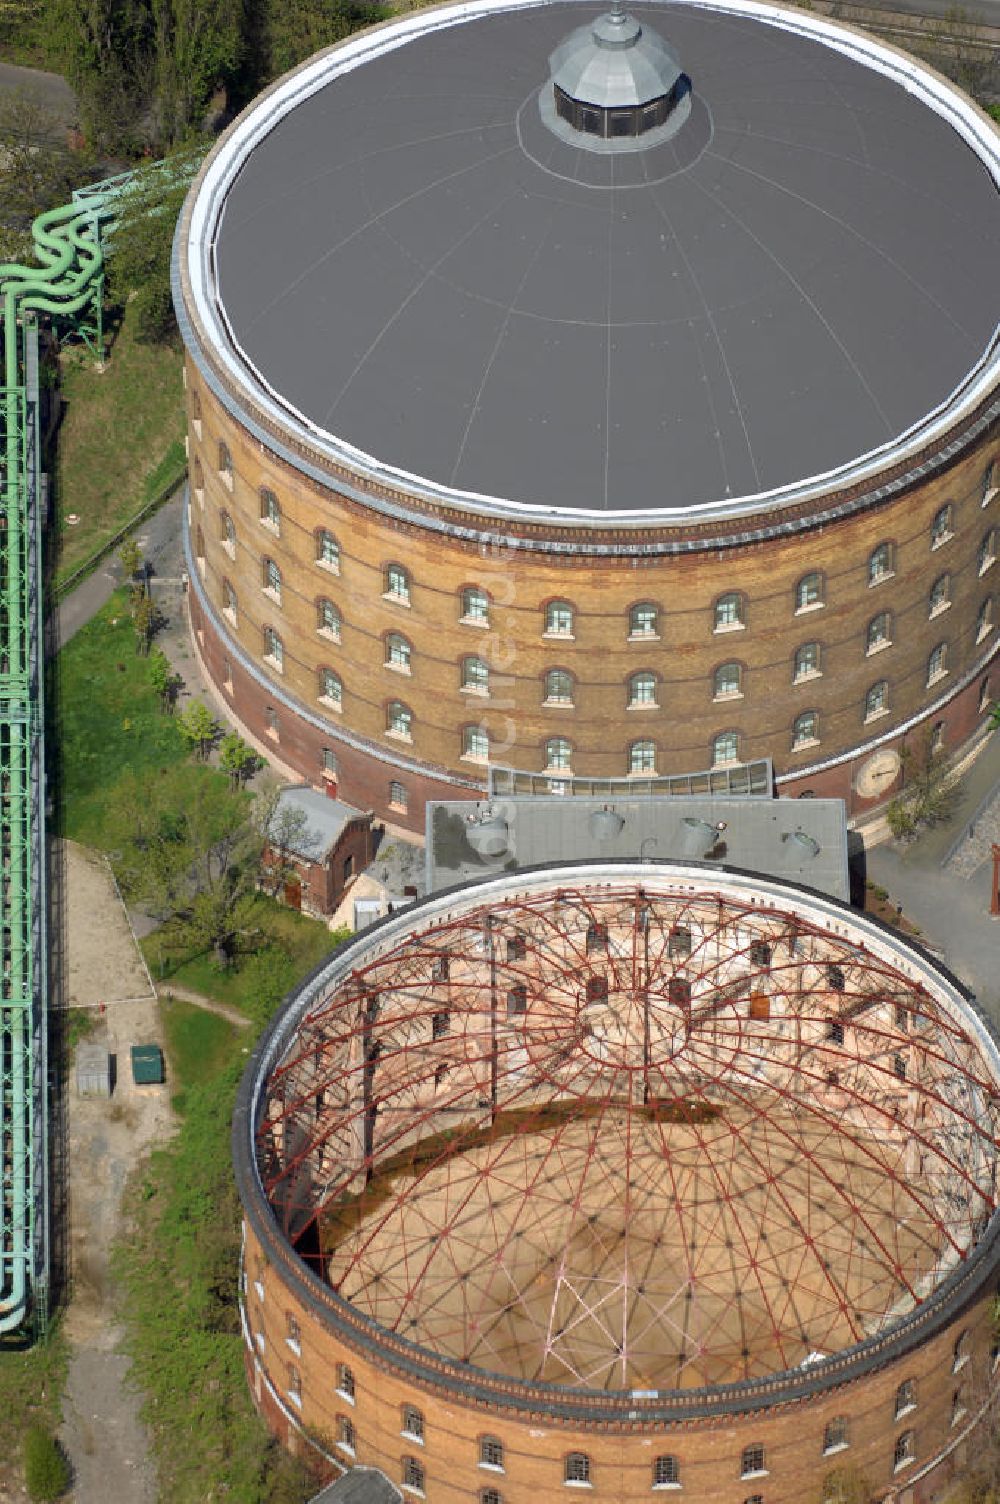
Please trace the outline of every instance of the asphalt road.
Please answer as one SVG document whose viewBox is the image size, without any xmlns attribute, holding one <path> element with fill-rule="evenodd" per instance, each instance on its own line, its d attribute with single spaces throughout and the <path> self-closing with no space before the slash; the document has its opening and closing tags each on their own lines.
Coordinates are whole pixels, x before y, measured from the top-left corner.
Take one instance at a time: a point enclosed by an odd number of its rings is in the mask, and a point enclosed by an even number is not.
<svg viewBox="0 0 1000 1504">
<path fill-rule="evenodd" d="M 0 92 L 23 92 L 39 102 L 64 126 L 76 125 L 78 112 L 75 94 L 65 79 L 56 74 L 0 62 Z"/>
</svg>

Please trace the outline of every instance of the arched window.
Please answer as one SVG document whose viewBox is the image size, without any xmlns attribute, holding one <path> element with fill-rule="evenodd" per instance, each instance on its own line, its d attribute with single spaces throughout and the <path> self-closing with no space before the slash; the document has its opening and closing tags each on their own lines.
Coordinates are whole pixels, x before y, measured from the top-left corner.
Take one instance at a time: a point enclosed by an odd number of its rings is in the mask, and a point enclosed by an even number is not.
<svg viewBox="0 0 1000 1504">
<path fill-rule="evenodd" d="M 977 708 L 980 714 L 989 708 L 991 703 L 990 686 L 990 677 L 987 675 L 980 681 Z"/>
<path fill-rule="evenodd" d="M 954 507 L 949 501 L 937 510 L 932 520 L 930 538 L 932 549 L 939 547 L 950 539 L 953 535 Z"/>
<path fill-rule="evenodd" d="M 325 529 L 319 529 L 316 534 L 316 563 L 338 575 L 340 571 L 340 546 L 333 534 Z"/>
<path fill-rule="evenodd" d="M 233 486 L 233 462 L 231 453 L 226 443 L 220 440 L 218 446 L 218 468 L 221 479 L 231 490 Z"/>
<path fill-rule="evenodd" d="M 229 513 L 223 510 L 220 514 L 220 538 L 223 546 L 233 559 L 236 555 L 236 537 L 235 526 Z"/>
<path fill-rule="evenodd" d="M 649 774 L 655 772 L 655 744 L 650 740 L 641 740 L 632 743 L 629 748 L 628 761 L 628 773 L 633 774 Z"/>
<path fill-rule="evenodd" d="M 907 1430 L 897 1437 L 894 1445 L 893 1468 L 894 1474 L 914 1461 L 915 1456 L 914 1439 L 914 1434 L 913 1430 Z"/>
<path fill-rule="evenodd" d="M 883 541 L 874 548 L 869 556 L 868 567 L 868 575 L 869 585 L 875 585 L 888 578 L 893 574 L 893 551 L 891 543 L 887 541 Z"/>
<path fill-rule="evenodd" d="M 629 613 L 629 638 L 650 638 L 657 636 L 658 613 L 657 608 L 652 602 L 642 602 L 631 606 Z"/>
<path fill-rule="evenodd" d="M 844 1449 L 848 1444 L 848 1426 L 846 1417 L 840 1415 L 828 1422 L 825 1428 L 822 1451 L 824 1455 Z"/>
<path fill-rule="evenodd" d="M 527 989 L 525 984 L 517 983 L 508 990 L 506 1004 L 507 1018 L 522 1016 L 526 1011 L 527 999 Z"/>
<path fill-rule="evenodd" d="M 467 656 L 462 659 L 461 670 L 461 686 L 462 690 L 486 696 L 489 691 L 489 668 L 484 660 L 475 656 Z"/>
<path fill-rule="evenodd" d="M 653 1466 L 653 1488 L 659 1488 L 678 1487 L 681 1481 L 679 1461 L 676 1456 L 666 1454 L 655 1458 Z"/>
<path fill-rule="evenodd" d="M 489 760 L 489 734 L 485 727 L 478 725 L 464 727 L 463 734 L 463 756 L 468 759 L 481 762 Z"/>
<path fill-rule="evenodd" d="M 279 672 L 283 672 L 283 645 L 281 639 L 274 629 L 269 626 L 263 627 L 264 658 Z"/>
<path fill-rule="evenodd" d="M 739 629 L 745 627 L 745 604 L 743 595 L 739 592 L 729 592 L 718 597 L 714 605 L 714 631 L 719 632 Z"/>
<path fill-rule="evenodd" d="M 952 1372 L 957 1373 L 968 1363 L 970 1356 L 969 1334 L 967 1329 L 961 1332 L 955 1342 L 953 1349 L 953 1361 Z"/>
<path fill-rule="evenodd" d="M 193 466 L 193 486 L 199 503 L 203 503 L 204 487 L 204 472 L 202 462 L 200 458 L 196 456 Z"/>
<path fill-rule="evenodd" d="M 354 1401 L 356 1391 L 353 1371 L 347 1364 L 341 1363 L 337 1367 L 337 1391 L 345 1398 Z"/>
<path fill-rule="evenodd" d="M 951 603 L 951 583 L 949 574 L 945 573 L 939 576 L 934 582 L 929 593 L 928 612 L 929 618 L 932 618 L 948 608 Z"/>
<path fill-rule="evenodd" d="M 461 620 L 466 623 L 487 625 L 489 618 L 489 599 L 487 593 L 479 587 L 470 587 L 463 588 L 461 595 Z"/>
<path fill-rule="evenodd" d="M 564 1466 L 564 1479 L 567 1484 L 591 1484 L 591 1465 L 589 1456 L 581 1452 L 572 1452 L 566 1455 Z"/>
<path fill-rule="evenodd" d="M 668 958 L 687 957 L 691 954 L 692 944 L 692 933 L 688 926 L 677 925 L 670 929 L 668 937 Z"/>
<path fill-rule="evenodd" d="M 410 579 L 407 570 L 399 564 L 393 563 L 387 566 L 385 573 L 385 582 L 384 597 L 397 603 L 410 604 Z"/>
<path fill-rule="evenodd" d="M 930 742 L 930 750 L 932 755 L 940 753 L 944 750 L 945 744 L 945 723 L 942 719 L 935 722 L 932 728 Z"/>
<path fill-rule="evenodd" d="M 276 533 L 280 534 L 281 511 L 277 497 L 273 490 L 267 487 L 262 487 L 259 492 L 260 514 L 260 521 Z"/>
<path fill-rule="evenodd" d="M 408 809 L 408 791 L 402 783 L 396 780 L 391 780 L 389 786 L 389 804 L 392 809 L 405 813 Z"/>
<path fill-rule="evenodd" d="M 981 484 L 981 506 L 986 507 L 997 494 L 996 473 L 996 461 L 991 461 L 984 471 Z"/>
<path fill-rule="evenodd" d="M 824 604 L 824 582 L 822 574 L 818 570 L 807 574 L 798 581 L 795 591 L 795 612 L 802 612 L 817 608 Z"/>
<path fill-rule="evenodd" d="M 643 671 L 630 676 L 628 683 L 628 704 L 629 708 L 656 707 L 656 679 L 654 673 Z"/>
<path fill-rule="evenodd" d="M 395 700 L 388 703 L 386 714 L 386 729 L 389 734 L 406 740 L 411 740 L 412 722 L 412 713 L 409 707 L 401 702 Z"/>
<path fill-rule="evenodd" d="M 302 1399 L 300 1369 L 294 1364 L 289 1364 L 287 1369 L 288 1375 L 288 1396 L 297 1406 L 301 1407 Z"/>
<path fill-rule="evenodd" d="M 889 708 L 889 686 L 887 680 L 880 680 L 870 686 L 867 692 L 865 702 L 865 721 L 873 720 L 887 713 Z"/>
<path fill-rule="evenodd" d="M 892 644 L 892 621 L 891 614 L 887 611 L 882 611 L 872 618 L 868 625 L 866 633 L 866 655 L 870 655 Z"/>
<path fill-rule="evenodd" d="M 771 964 L 772 954 L 771 946 L 767 941 L 756 939 L 750 944 L 750 960 L 753 965 L 763 968 L 769 968 Z"/>
<path fill-rule="evenodd" d="M 272 558 L 264 558 L 262 565 L 262 583 L 264 591 L 279 605 L 281 601 L 282 581 L 280 568 Z"/>
<path fill-rule="evenodd" d="M 950 1424 L 953 1427 L 960 1424 L 968 1414 L 968 1395 L 964 1385 L 953 1391 Z"/>
<path fill-rule="evenodd" d="M 494 1488 L 481 1489 L 479 1495 L 479 1504 L 503 1504 L 501 1492 Z"/>
<path fill-rule="evenodd" d="M 587 1005 L 605 1004 L 608 998 L 609 988 L 607 977 L 602 975 L 593 975 L 587 978 L 585 992 L 585 997 Z"/>
<path fill-rule="evenodd" d="M 569 671 L 559 668 L 547 670 L 544 680 L 544 703 L 550 705 L 573 705 L 573 679 Z"/>
<path fill-rule="evenodd" d="M 916 1406 L 916 1395 L 915 1384 L 912 1379 L 906 1379 L 899 1385 L 896 1392 L 894 1410 L 894 1418 L 898 1419 Z"/>
<path fill-rule="evenodd" d="M 385 661 L 386 665 L 400 672 L 409 673 L 411 669 L 411 645 L 407 638 L 401 634 L 393 632 L 388 634 L 385 640 Z"/>
<path fill-rule="evenodd" d="M 947 673 L 947 643 L 941 642 L 933 648 L 928 658 L 926 684 L 930 686 L 942 678 Z"/>
<path fill-rule="evenodd" d="M 667 993 L 668 1001 L 671 1005 L 683 1009 L 689 1008 L 691 1002 L 692 988 L 690 980 L 675 974 L 668 979 Z"/>
<path fill-rule="evenodd" d="M 401 1434 L 422 1443 L 424 1439 L 424 1417 L 422 1412 L 413 1405 L 408 1404 L 403 1406 L 401 1420 Z"/>
<path fill-rule="evenodd" d="M 238 619 L 238 603 L 236 591 L 229 580 L 224 578 L 222 582 L 222 590 L 223 610 L 234 626 Z"/>
<path fill-rule="evenodd" d="M 331 669 L 327 667 L 320 667 L 318 676 L 319 684 L 319 698 L 327 705 L 338 710 L 342 709 L 343 693 L 342 682 L 338 675 Z"/>
<path fill-rule="evenodd" d="M 592 921 L 588 926 L 585 945 L 587 954 L 606 953 L 608 948 L 608 927 L 604 922 Z"/>
<path fill-rule="evenodd" d="M 739 734 L 736 729 L 719 732 L 713 739 L 711 749 L 711 763 L 713 767 L 725 766 L 739 761 Z"/>
<path fill-rule="evenodd" d="M 981 604 L 977 615 L 976 632 L 976 643 L 982 642 L 993 630 L 994 618 L 994 605 L 992 597 L 987 597 Z"/>
<path fill-rule="evenodd" d="M 331 640 L 339 642 L 341 638 L 342 620 L 340 610 L 327 598 L 319 598 L 317 602 L 317 630 Z"/>
<path fill-rule="evenodd" d="M 549 738 L 545 744 L 545 770 L 550 771 L 566 771 L 570 769 L 571 765 L 572 750 L 570 742 L 564 738 Z"/>
<path fill-rule="evenodd" d="M 766 1457 L 764 1445 L 758 1444 L 753 1444 L 743 1448 L 741 1456 L 741 1465 L 740 1474 L 741 1478 L 753 1477 L 766 1472 Z"/>
<path fill-rule="evenodd" d="M 354 1423 L 349 1417 L 341 1415 L 338 1418 L 338 1447 L 352 1454 L 356 1451 L 356 1433 Z"/>
<path fill-rule="evenodd" d="M 571 604 L 563 600 L 556 600 L 548 603 L 545 608 L 545 617 L 544 636 L 570 637 L 573 635 L 574 621 L 574 611 Z"/>
<path fill-rule="evenodd" d="M 802 713 L 794 719 L 792 731 L 792 746 L 793 750 L 819 743 L 819 716 L 817 711 L 810 710 Z"/>
<path fill-rule="evenodd" d="M 713 699 L 720 700 L 738 698 L 742 696 L 742 666 L 736 662 L 728 662 L 716 667 L 713 678 Z"/>
<path fill-rule="evenodd" d="M 990 528 L 984 536 L 979 548 L 977 558 L 979 576 L 983 575 L 995 563 L 997 534 L 996 528 Z"/>
<path fill-rule="evenodd" d="M 200 440 L 202 436 L 202 408 L 200 394 L 196 388 L 191 391 L 191 425 L 195 433 L 196 438 Z"/>
<path fill-rule="evenodd" d="M 829 964 L 826 968 L 826 978 L 828 987 L 833 991 L 839 993 L 843 993 L 846 985 L 846 980 L 844 971 L 838 964 Z"/>
<path fill-rule="evenodd" d="M 798 683 L 821 675 L 821 651 L 819 642 L 808 642 L 800 646 L 796 651 L 793 663 L 793 682 Z"/>
<path fill-rule="evenodd" d="M 404 1456 L 402 1460 L 402 1483 L 404 1490 L 422 1496 L 425 1490 L 425 1472 L 423 1464 L 417 1459 L 411 1456 Z"/>
<path fill-rule="evenodd" d="M 504 1446 L 502 1440 L 493 1436 L 485 1436 L 480 1439 L 479 1450 L 479 1465 L 484 1468 L 500 1470 L 504 1469 Z"/>
</svg>

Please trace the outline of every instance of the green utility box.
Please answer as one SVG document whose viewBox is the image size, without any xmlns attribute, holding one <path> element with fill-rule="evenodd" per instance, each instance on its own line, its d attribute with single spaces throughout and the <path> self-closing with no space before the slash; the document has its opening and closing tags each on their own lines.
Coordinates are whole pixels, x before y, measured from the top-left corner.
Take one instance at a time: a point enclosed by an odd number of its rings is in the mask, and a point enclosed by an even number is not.
<svg viewBox="0 0 1000 1504">
<path fill-rule="evenodd" d="M 136 1085 L 162 1084 L 165 1078 L 163 1052 L 157 1044 L 144 1044 L 131 1046 L 131 1064 L 133 1080 Z"/>
</svg>

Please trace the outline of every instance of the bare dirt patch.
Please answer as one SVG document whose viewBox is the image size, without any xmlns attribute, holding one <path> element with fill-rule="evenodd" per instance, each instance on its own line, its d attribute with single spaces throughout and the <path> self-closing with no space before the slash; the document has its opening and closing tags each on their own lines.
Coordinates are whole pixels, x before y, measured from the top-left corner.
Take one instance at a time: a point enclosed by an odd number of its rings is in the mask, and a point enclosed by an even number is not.
<svg viewBox="0 0 1000 1504">
<path fill-rule="evenodd" d="M 68 1080 L 72 1297 L 64 1319 L 71 1355 L 60 1435 L 74 1469 L 73 1501 L 78 1504 L 154 1504 L 156 1482 L 129 1362 L 121 1350 L 122 1332 L 110 1266 L 111 1248 L 122 1233 L 122 1202 L 125 1185 L 152 1145 L 169 1137 L 175 1126 L 167 1085 L 136 1087 L 131 1078 L 130 1045 L 162 1041 L 158 1004 L 106 863 L 97 855 L 66 841 L 63 850 L 66 926 L 65 1004 L 95 1011 L 95 1027 L 87 1042 L 103 1044 L 114 1061 L 114 1090 L 110 1099 L 78 1096 L 74 1077 Z"/>
</svg>

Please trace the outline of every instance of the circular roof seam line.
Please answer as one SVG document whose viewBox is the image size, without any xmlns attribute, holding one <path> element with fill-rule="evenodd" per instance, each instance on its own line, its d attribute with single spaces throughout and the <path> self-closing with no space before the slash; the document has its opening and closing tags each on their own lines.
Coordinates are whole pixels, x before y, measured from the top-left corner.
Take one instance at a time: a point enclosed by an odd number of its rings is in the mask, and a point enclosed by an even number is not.
<svg viewBox="0 0 1000 1504">
<path fill-rule="evenodd" d="M 250 106 L 202 170 L 183 219 L 188 252 L 178 281 L 189 290 L 207 333 L 213 335 L 220 358 L 238 388 L 247 387 L 247 374 L 277 410 L 273 420 L 287 428 L 289 414 L 322 450 L 315 427 L 279 399 L 249 361 L 232 357 L 239 348 L 216 294 L 215 230 L 229 190 L 251 150 L 283 116 L 333 78 L 421 36 L 495 12 L 537 9 L 546 0 L 467 0 L 464 4 L 412 15 L 336 45 L 262 96 L 272 107 Z M 783 507 L 807 498 L 817 486 L 828 491 L 831 476 L 861 478 L 879 463 L 864 455 L 832 472 L 755 496 L 645 511 L 580 511 L 455 491 L 383 464 L 330 434 L 333 462 L 372 467 L 374 476 L 424 493 L 428 500 L 463 511 L 481 510 L 526 520 L 563 521 L 564 525 L 640 526 L 738 516 Z M 690 0 L 694 6 L 720 14 L 746 15 L 789 32 L 811 36 L 890 78 L 944 119 L 975 153 L 996 184 L 1000 186 L 1000 142 L 986 120 L 945 81 L 879 43 L 812 16 L 787 12 L 754 0 Z M 961 411 L 943 412 L 940 406 L 873 454 L 885 462 L 895 451 L 903 454 L 921 438 L 927 441 L 953 425 L 995 386 L 999 364 L 996 331 L 982 359 L 945 402 L 946 409 L 964 391 Z"/>
</svg>

